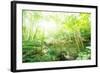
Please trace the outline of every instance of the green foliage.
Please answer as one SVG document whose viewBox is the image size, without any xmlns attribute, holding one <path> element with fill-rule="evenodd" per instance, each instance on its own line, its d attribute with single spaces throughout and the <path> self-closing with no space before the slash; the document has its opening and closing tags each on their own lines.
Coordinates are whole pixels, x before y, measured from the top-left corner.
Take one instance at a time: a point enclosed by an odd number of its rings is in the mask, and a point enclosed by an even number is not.
<svg viewBox="0 0 100 73">
<path fill-rule="evenodd" d="M 84 60 L 91 59 L 91 50 L 87 48 L 84 49 L 86 50 L 81 51 L 78 55 L 77 60 Z"/>
<path fill-rule="evenodd" d="M 72 60 L 86 60 L 91 59 L 91 48 L 87 48 L 87 46 L 91 46 L 90 41 L 91 43 L 91 31 L 90 15 L 92 14 L 86 13 L 75 13 L 51 12 L 35 11 L 23 10 L 23 17 L 22 34 L 22 54 L 23 58 L 22 60 L 24 63 L 29 62 L 40 62 L 55 61 Z"/>
</svg>

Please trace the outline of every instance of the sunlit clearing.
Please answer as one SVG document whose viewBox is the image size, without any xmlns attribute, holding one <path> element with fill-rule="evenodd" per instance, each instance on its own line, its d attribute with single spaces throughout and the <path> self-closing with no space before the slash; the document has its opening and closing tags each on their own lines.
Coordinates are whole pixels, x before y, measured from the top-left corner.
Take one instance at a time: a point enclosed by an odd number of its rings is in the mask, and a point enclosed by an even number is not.
<svg viewBox="0 0 100 73">
<path fill-rule="evenodd" d="M 47 35 L 52 32 L 52 33 L 57 31 L 58 30 L 58 26 L 52 22 L 48 22 L 44 20 L 43 20 L 39 22 L 39 26 L 45 34 L 46 35 Z"/>
</svg>

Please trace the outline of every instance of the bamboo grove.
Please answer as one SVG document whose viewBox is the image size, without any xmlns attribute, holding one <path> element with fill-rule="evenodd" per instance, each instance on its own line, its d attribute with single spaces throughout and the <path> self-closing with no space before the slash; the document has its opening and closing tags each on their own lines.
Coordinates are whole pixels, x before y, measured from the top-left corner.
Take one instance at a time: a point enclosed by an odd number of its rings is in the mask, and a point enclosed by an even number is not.
<svg viewBox="0 0 100 73">
<path fill-rule="evenodd" d="M 87 60 L 91 59 L 91 24 L 90 18 L 91 20 L 91 14 L 89 13 L 84 13 L 60 12 L 41 11 L 35 11 L 27 10 L 23 10 L 22 15 L 23 22 L 22 25 L 22 60 L 24 63 L 31 62 L 42 62 L 55 61 L 80 60 Z"/>
</svg>

